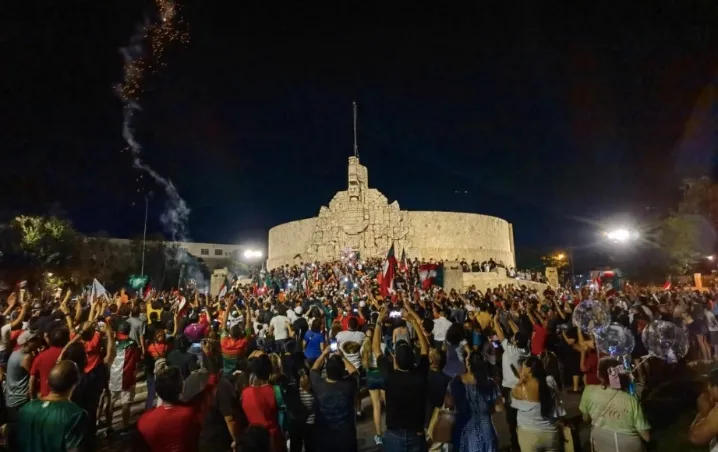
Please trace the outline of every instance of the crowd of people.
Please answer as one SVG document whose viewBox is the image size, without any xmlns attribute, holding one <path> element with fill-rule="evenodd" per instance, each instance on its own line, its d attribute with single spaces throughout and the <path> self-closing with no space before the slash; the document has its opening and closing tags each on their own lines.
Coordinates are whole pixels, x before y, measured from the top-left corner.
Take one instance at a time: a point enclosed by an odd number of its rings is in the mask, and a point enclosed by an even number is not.
<svg viewBox="0 0 718 452">
<path fill-rule="evenodd" d="M 577 303 L 590 296 L 606 306 L 614 322 L 626 326 L 635 337 L 633 376 L 648 389 L 667 379 L 659 362 L 641 360 L 647 353 L 640 334 L 653 319 L 669 320 L 686 329 L 692 339 L 689 354 L 673 366 L 718 358 L 718 307 L 714 291 L 696 292 L 677 289 L 654 294 L 639 288 L 592 293 L 552 287 L 541 293 L 515 283 L 482 291 L 472 287 L 457 292 L 426 284 L 419 263 L 398 268 L 390 292 L 382 294 L 377 280 L 384 260 L 342 260 L 282 267 L 262 274 L 254 284 L 225 286 L 217 297 L 193 289 L 131 294 L 122 290 L 112 296 L 76 297 L 68 290 L 61 296 L 40 297 L 19 289 L 4 295 L 0 344 L 3 430 L 8 451 L 96 451 L 96 430 L 103 427 L 110 441 L 122 441 L 123 435 L 132 435 L 132 451 L 357 451 L 357 419 L 363 416 L 362 399 L 369 395 L 375 443 L 387 451 L 455 450 L 462 452 L 498 451 L 500 444 L 491 416 L 504 411 L 511 439 L 501 446 L 525 452 L 561 450 L 577 428 L 589 428 L 594 451 L 643 451 L 651 439 L 651 428 L 624 363 L 599 351 L 593 337 L 574 327 L 571 317 Z M 699 413 L 688 434 L 695 444 L 709 444 L 718 434 L 718 373 L 711 373 L 705 392 L 698 399 Z M 581 393 L 582 424 L 568 417 L 561 398 L 564 391 Z M 147 380 L 146 408 L 133 425 L 132 409 L 139 377 Z M 121 406 L 121 429 L 113 430 L 114 407 Z"/>
</svg>

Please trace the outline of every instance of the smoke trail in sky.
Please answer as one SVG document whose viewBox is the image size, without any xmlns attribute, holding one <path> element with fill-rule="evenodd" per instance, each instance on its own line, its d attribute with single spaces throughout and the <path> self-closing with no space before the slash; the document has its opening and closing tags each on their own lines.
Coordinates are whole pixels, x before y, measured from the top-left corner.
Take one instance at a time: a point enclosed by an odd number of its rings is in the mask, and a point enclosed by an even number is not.
<svg viewBox="0 0 718 452">
<path fill-rule="evenodd" d="M 142 95 L 144 79 L 148 72 L 155 73 L 165 66 L 163 58 L 167 44 L 173 42 L 188 43 L 189 35 L 180 29 L 181 19 L 175 4 L 168 0 L 155 0 L 157 15 L 155 20 L 147 19 L 137 27 L 127 46 L 120 50 L 125 60 L 123 82 L 118 87 L 118 94 L 123 102 L 123 136 L 127 145 L 126 149 L 132 154 L 133 166 L 148 174 L 155 182 L 162 186 L 167 196 L 165 209 L 160 218 L 164 228 L 171 236 L 172 241 L 189 241 L 189 235 L 187 224 L 190 212 L 188 205 L 180 195 L 175 185 L 144 162 L 141 157 L 142 147 L 135 136 L 135 120 L 137 113 L 141 110 L 140 99 Z M 182 248 L 169 248 L 173 255 L 169 257 L 187 265 L 186 277 L 196 280 L 198 286 L 204 286 L 203 276 L 196 265 L 192 265 L 190 258 Z"/>
</svg>

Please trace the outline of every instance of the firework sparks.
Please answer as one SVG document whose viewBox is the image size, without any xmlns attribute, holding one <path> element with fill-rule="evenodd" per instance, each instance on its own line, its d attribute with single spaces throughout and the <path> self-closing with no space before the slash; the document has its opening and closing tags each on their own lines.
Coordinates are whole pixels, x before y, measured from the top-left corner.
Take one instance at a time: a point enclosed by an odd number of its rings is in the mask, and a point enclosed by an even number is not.
<svg viewBox="0 0 718 452">
<path fill-rule="evenodd" d="M 122 99 L 126 104 L 138 101 L 142 93 L 144 76 L 148 71 L 156 72 L 165 65 L 164 57 L 167 45 L 171 43 L 187 44 L 190 39 L 189 34 L 183 30 L 184 24 L 182 19 L 178 12 L 178 7 L 171 0 L 154 0 L 157 11 L 158 21 L 147 21 L 139 27 L 137 31 L 132 37 L 128 46 L 122 50 L 125 57 L 124 80 L 119 89 Z"/>
<path fill-rule="evenodd" d="M 189 34 L 182 30 L 183 26 L 177 5 L 172 0 L 154 0 L 157 11 L 155 20 L 147 20 L 139 26 L 122 52 L 125 62 L 123 83 L 118 87 L 118 95 L 122 99 L 124 108 L 123 136 L 127 145 L 122 151 L 128 151 L 132 154 L 133 166 L 141 171 L 163 187 L 167 198 L 165 209 L 160 218 L 164 227 L 171 235 L 172 241 L 189 241 L 187 226 L 190 209 L 172 182 L 154 170 L 141 159 L 142 146 L 134 136 L 134 125 L 135 113 L 141 109 L 140 102 L 143 92 L 143 81 L 148 72 L 156 72 L 165 66 L 164 59 L 166 47 L 171 43 L 180 43 L 185 44 L 189 42 Z M 189 257 L 181 248 L 177 248 L 176 255 L 170 256 L 180 262 L 186 262 Z M 193 266 L 188 266 L 188 270 L 194 279 L 204 281 L 202 274 Z"/>
</svg>

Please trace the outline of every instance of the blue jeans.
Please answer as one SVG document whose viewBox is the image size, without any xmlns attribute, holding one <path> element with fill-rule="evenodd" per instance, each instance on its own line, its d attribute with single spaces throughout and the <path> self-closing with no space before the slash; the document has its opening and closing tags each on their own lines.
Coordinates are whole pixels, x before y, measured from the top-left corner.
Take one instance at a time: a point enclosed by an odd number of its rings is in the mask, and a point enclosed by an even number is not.
<svg viewBox="0 0 718 452">
<path fill-rule="evenodd" d="M 155 393 L 155 378 L 154 374 L 147 374 L 147 394 L 146 405 L 145 409 L 148 410 L 152 408 L 154 403 Z"/>
<path fill-rule="evenodd" d="M 427 452 L 427 443 L 423 432 L 415 432 L 399 429 L 392 429 L 385 432 L 383 436 L 383 450 L 386 452 Z"/>
</svg>

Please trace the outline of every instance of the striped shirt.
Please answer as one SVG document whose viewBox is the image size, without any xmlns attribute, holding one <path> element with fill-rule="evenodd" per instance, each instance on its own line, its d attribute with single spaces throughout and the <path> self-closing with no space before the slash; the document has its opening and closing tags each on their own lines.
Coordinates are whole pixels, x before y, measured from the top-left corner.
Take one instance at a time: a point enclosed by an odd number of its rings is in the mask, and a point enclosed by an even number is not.
<svg viewBox="0 0 718 452">
<path fill-rule="evenodd" d="M 306 421 L 307 424 L 314 424 L 315 420 L 314 408 L 313 406 L 314 398 L 312 394 L 300 388 L 300 397 L 301 401 L 308 411 L 309 415 Z"/>
</svg>

